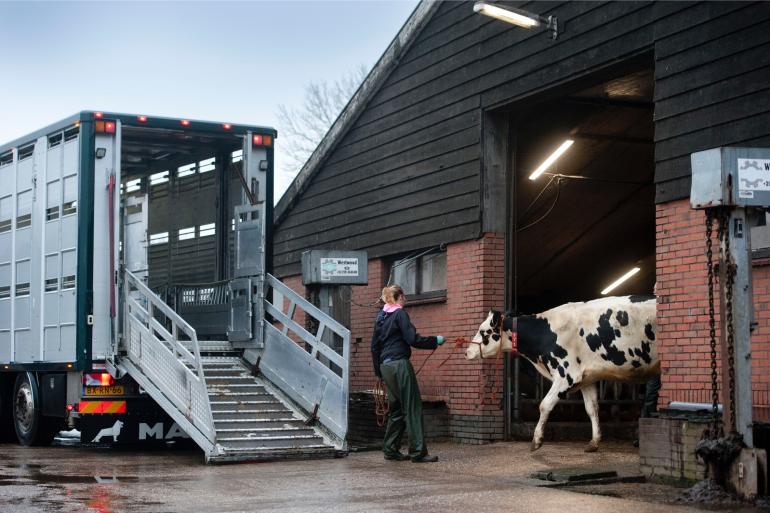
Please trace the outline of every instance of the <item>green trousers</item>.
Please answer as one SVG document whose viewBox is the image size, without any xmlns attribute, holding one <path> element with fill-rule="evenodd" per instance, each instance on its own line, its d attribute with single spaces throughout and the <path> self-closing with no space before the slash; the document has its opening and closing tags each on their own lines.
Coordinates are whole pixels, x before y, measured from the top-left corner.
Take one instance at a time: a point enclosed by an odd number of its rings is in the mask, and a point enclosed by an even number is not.
<svg viewBox="0 0 770 513">
<path fill-rule="evenodd" d="M 408 358 L 381 364 L 380 369 L 383 380 L 387 387 L 389 408 L 390 412 L 385 434 L 383 449 L 386 456 L 394 455 L 400 451 L 401 442 L 404 432 L 408 429 L 409 443 L 409 456 L 414 458 L 428 454 L 424 439 L 422 403 L 418 384 L 414 370 Z"/>
</svg>

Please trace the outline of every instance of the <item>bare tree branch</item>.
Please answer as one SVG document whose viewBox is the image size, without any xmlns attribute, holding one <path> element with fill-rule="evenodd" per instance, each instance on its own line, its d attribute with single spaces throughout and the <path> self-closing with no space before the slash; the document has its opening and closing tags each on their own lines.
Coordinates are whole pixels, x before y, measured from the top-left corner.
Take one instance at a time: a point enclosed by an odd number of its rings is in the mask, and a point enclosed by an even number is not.
<svg viewBox="0 0 770 513">
<path fill-rule="evenodd" d="M 353 95 L 368 73 L 367 68 L 362 64 L 342 78 L 331 83 L 324 80 L 309 83 L 305 87 L 303 104 L 298 107 L 288 107 L 282 104 L 278 106 L 276 114 L 283 153 L 289 162 L 289 168 L 294 175 L 300 170 Z"/>
</svg>

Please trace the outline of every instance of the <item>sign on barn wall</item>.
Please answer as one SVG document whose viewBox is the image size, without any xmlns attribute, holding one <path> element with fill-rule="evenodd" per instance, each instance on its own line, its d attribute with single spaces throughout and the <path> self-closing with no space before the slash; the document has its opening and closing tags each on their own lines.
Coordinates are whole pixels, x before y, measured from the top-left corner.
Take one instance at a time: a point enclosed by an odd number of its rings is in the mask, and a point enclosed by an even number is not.
<svg viewBox="0 0 770 513">
<path fill-rule="evenodd" d="M 302 253 L 302 273 L 304 285 L 318 284 L 325 285 L 360 285 L 368 283 L 368 259 L 367 252 L 363 251 L 310 250 Z"/>
</svg>

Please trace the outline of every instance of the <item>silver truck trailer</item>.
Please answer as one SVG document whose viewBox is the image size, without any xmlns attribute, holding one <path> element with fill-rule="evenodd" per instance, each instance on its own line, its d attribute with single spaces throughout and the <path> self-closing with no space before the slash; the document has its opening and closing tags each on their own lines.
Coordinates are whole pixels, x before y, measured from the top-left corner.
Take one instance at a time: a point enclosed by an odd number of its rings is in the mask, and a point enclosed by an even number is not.
<svg viewBox="0 0 770 513">
<path fill-rule="evenodd" d="M 192 438 L 211 462 L 336 455 L 346 447 L 349 331 L 270 275 L 273 192 L 273 143 L 277 134 L 272 128 L 149 116 L 86 111 L 0 147 L 0 435 L 27 445 L 48 444 L 65 425 L 80 429 L 82 443 L 154 442 L 182 437 Z M 302 311 L 307 322 L 296 321 Z"/>
</svg>

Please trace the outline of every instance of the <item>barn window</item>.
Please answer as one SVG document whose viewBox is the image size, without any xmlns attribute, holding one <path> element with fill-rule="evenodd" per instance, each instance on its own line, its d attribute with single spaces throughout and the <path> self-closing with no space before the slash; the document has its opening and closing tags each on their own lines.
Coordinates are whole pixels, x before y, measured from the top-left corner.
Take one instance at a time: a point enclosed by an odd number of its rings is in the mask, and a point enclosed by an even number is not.
<svg viewBox="0 0 770 513">
<path fill-rule="evenodd" d="M 447 259 L 445 251 L 435 251 L 431 252 L 419 252 L 415 255 L 410 255 L 396 259 L 391 263 L 390 283 L 401 285 L 407 295 L 410 302 L 434 300 L 442 300 L 446 298 L 446 275 Z"/>
</svg>

